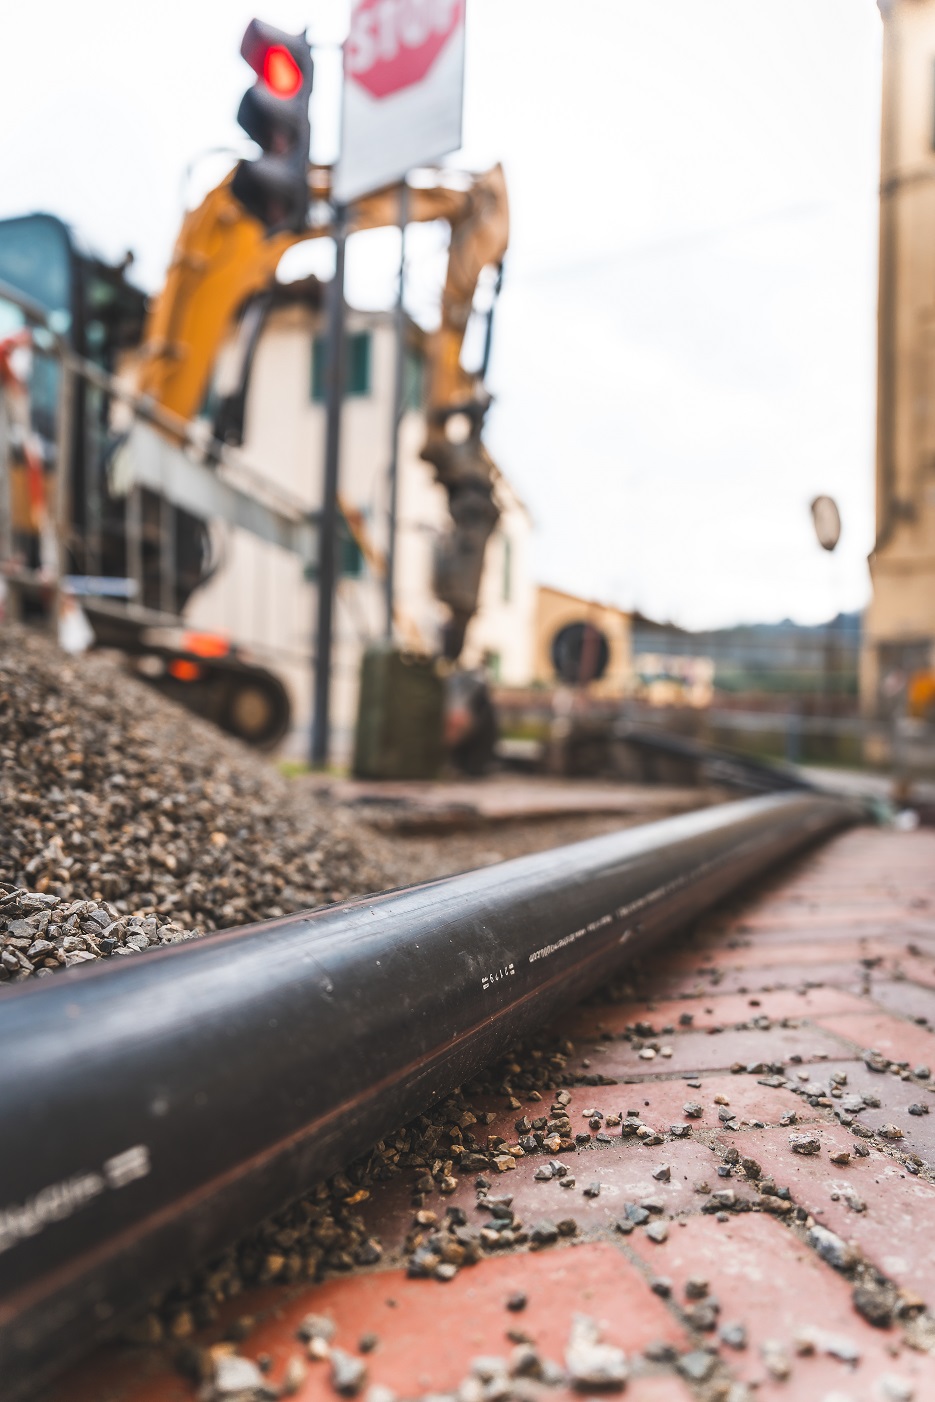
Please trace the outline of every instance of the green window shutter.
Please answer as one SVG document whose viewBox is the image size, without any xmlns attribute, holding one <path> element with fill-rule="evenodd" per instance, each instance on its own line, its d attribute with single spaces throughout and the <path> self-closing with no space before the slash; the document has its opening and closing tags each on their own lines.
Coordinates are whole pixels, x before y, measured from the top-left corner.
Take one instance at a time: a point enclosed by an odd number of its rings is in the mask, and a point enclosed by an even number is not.
<svg viewBox="0 0 935 1402">
<path fill-rule="evenodd" d="M 349 525 L 344 516 L 339 514 L 337 526 L 336 547 L 338 577 L 357 579 L 362 577 L 365 571 L 365 559 L 362 551 L 352 533 Z M 305 566 L 303 577 L 308 582 L 316 584 L 319 578 L 317 564 Z"/>
<path fill-rule="evenodd" d="M 350 396 L 368 396 L 371 391 L 371 332 L 365 331 L 351 334 L 347 339 L 345 348 L 346 358 L 345 395 Z M 313 402 L 324 403 L 327 391 L 328 345 L 326 336 L 316 336 L 312 343 L 311 397 Z"/>
<path fill-rule="evenodd" d="M 348 360 L 347 365 L 346 391 L 349 396 L 367 396 L 371 390 L 371 335 L 369 331 L 351 334 L 348 338 L 347 347 Z"/>
<path fill-rule="evenodd" d="M 345 519 L 341 516 L 339 526 L 339 534 L 338 539 L 339 573 L 342 578 L 360 578 L 364 571 L 364 556 Z"/>
</svg>

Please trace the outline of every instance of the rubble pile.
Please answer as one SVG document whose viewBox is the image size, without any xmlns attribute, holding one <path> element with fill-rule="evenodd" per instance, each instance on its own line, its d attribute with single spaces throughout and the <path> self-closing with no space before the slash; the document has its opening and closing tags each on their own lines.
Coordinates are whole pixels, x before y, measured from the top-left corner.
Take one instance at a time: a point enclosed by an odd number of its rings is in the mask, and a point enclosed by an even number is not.
<svg viewBox="0 0 935 1402">
<path fill-rule="evenodd" d="M 389 885 L 374 835 L 368 832 L 365 852 L 349 815 L 298 792 L 265 761 L 132 678 L 107 657 L 65 658 L 48 639 L 11 627 L 0 634 L 0 980 L 18 980 L 91 958 L 133 953 L 215 929 L 239 925 L 325 904 Z"/>
</svg>

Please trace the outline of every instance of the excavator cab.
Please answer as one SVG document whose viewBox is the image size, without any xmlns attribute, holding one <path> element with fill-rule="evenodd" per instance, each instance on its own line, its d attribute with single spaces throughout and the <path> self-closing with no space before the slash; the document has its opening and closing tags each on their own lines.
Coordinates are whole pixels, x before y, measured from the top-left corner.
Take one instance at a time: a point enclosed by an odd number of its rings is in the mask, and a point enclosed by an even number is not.
<svg viewBox="0 0 935 1402">
<path fill-rule="evenodd" d="M 129 597 L 135 584 L 136 603 L 153 609 L 166 606 L 166 590 L 157 567 L 159 537 L 167 529 L 172 532 L 175 567 L 169 602 L 177 614 L 211 571 L 210 541 L 205 521 L 187 512 L 165 507 L 154 493 L 143 490 L 139 504 L 141 579 L 131 582 L 128 555 L 127 500 L 111 490 L 109 467 L 117 439 L 111 427 L 110 396 L 80 376 L 75 378 L 71 427 L 65 574 L 91 581 L 103 595 Z M 148 298 L 125 276 L 130 259 L 115 267 L 80 248 L 70 229 L 55 216 L 39 213 L 0 221 L 0 280 L 44 310 L 50 327 L 78 355 L 110 374 L 117 374 L 142 341 Z M 42 353 L 41 340 L 33 343 L 28 366 L 28 428 L 41 469 L 41 481 L 26 486 L 27 465 L 21 455 L 11 468 L 14 549 L 28 567 L 39 568 L 42 546 L 36 508 L 39 495 L 51 502 L 61 382 L 60 364 L 54 356 Z M 25 325 L 22 310 L 0 294 L 0 340 L 14 336 Z M 37 607 L 36 599 L 25 599 L 26 612 Z"/>
</svg>

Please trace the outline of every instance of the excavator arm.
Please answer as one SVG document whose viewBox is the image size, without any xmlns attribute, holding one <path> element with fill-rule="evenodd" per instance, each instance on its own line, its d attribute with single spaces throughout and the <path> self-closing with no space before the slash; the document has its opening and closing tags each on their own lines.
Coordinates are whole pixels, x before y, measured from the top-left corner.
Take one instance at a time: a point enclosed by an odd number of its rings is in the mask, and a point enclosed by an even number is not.
<svg viewBox="0 0 935 1402">
<path fill-rule="evenodd" d="M 500 267 L 507 247 L 509 220 L 504 176 L 500 165 L 472 179 L 466 190 L 443 185 L 408 190 L 408 217 L 412 222 L 447 221 L 452 232 L 439 329 L 429 338 L 427 357 L 427 436 L 422 452 L 448 494 L 453 527 L 439 545 L 434 590 L 451 612 L 444 643 L 444 654 L 453 660 L 461 653 L 467 624 L 475 611 L 485 548 L 499 516 L 493 493 L 496 469 L 480 438 L 488 398 L 478 377 L 464 371 L 460 355 L 479 277 L 485 266 Z M 153 301 L 144 335 L 138 384 L 142 392 L 186 420 L 194 417 L 202 404 L 218 351 L 245 302 L 271 286 L 281 257 L 294 244 L 333 233 L 328 222 L 302 232 L 268 236 L 258 222 L 244 212 L 231 193 L 229 175 L 184 219 L 164 286 Z M 392 186 L 360 200 L 350 211 L 350 232 L 396 224 L 399 216 L 399 188 Z M 313 195 L 328 196 L 328 171 L 313 167 L 310 184 Z"/>
</svg>

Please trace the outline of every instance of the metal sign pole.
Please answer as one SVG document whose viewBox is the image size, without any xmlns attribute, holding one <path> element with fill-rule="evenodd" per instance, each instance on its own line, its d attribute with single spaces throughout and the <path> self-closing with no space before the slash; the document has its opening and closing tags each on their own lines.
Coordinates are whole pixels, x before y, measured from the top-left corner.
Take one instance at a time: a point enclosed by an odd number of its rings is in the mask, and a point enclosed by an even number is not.
<svg viewBox="0 0 935 1402">
<path fill-rule="evenodd" d="M 391 453 L 389 475 L 388 543 L 386 559 L 385 592 L 386 611 L 385 636 L 388 642 L 392 642 L 394 629 L 394 601 L 398 495 L 398 472 L 401 424 L 404 413 L 406 347 L 404 297 L 405 292 L 406 231 L 409 209 L 409 183 L 404 179 L 399 189 L 399 223 L 401 236 L 399 276 L 395 323 L 396 345 Z"/>
<path fill-rule="evenodd" d="M 347 207 L 336 204 L 334 211 L 335 265 L 329 308 L 325 462 L 319 551 L 317 629 L 314 664 L 314 706 L 310 753 L 312 766 L 323 767 L 328 762 L 330 731 L 329 715 L 333 635 L 333 611 L 336 574 L 338 511 L 337 507 L 341 417 L 345 383 L 345 301 L 344 292 L 347 227 Z"/>
<path fill-rule="evenodd" d="M 60 380 L 58 397 L 55 460 L 56 464 L 53 532 L 55 541 L 55 557 L 54 566 L 56 590 L 55 618 L 57 630 L 61 627 L 64 611 L 63 577 L 69 573 L 69 547 L 71 539 L 73 434 L 75 421 L 76 376 L 68 355 L 63 355 L 60 361 Z"/>
</svg>

